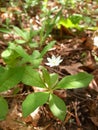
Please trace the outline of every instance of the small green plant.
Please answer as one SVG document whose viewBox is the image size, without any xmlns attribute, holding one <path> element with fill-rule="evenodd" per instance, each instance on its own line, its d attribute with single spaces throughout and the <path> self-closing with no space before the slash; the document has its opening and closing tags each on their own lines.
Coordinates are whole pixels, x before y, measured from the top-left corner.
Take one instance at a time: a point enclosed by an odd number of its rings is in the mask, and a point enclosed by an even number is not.
<svg viewBox="0 0 98 130">
<path fill-rule="evenodd" d="M 25 0 L 25 5 L 24 3 L 25 8 L 28 8 L 38 5 L 40 1 L 38 0 Z"/>
<path fill-rule="evenodd" d="M 0 92 L 3 92 L 8 90 L 14 87 L 21 82 L 22 83 L 30 86 L 34 86 L 38 87 L 43 88 L 44 91 L 42 92 L 38 92 L 30 94 L 27 96 L 22 105 L 23 116 L 26 117 L 38 107 L 46 103 L 48 103 L 50 109 L 54 116 L 61 120 L 64 120 L 66 113 L 66 106 L 64 102 L 64 101 L 54 94 L 54 91 L 58 89 L 71 89 L 82 88 L 88 85 L 92 79 L 93 77 L 93 76 L 87 73 L 82 72 L 77 74 L 78 75 L 67 76 L 60 80 L 58 74 L 54 73 L 50 74 L 46 69 L 41 69 L 43 70 L 39 72 L 39 71 L 30 65 L 22 64 L 23 65 L 19 64 L 18 65 L 13 67 L 11 63 L 8 62 L 8 66 L 4 67 L 0 66 Z M 2 96 L 0 102 L 1 103 L 3 108 L 6 108 L 4 109 L 0 108 L 2 112 L 1 114 L 0 112 L 0 120 L 1 120 L 5 119 L 8 111 L 8 106 L 6 101 Z M 31 60 L 28 56 L 27 54 L 23 53 L 20 52 L 20 53 L 26 55 L 22 58 L 27 58 Z M 17 48 L 16 49 L 17 51 Z"/>
<path fill-rule="evenodd" d="M 86 29 L 91 30 L 97 30 L 98 28 L 98 27 L 96 27 L 92 24 L 95 23 L 92 18 L 85 16 L 84 16 L 80 14 L 74 14 L 72 15 L 71 15 L 67 18 L 61 17 L 57 23 L 56 26 L 57 24 L 57 28 L 61 28 L 61 26 L 65 26 L 63 27 L 73 29 L 82 30 Z"/>
<path fill-rule="evenodd" d="M 54 116 L 63 121 L 65 119 L 66 111 L 66 105 L 63 100 L 54 94 L 54 91 L 58 89 L 71 89 L 82 88 L 88 85 L 92 79 L 93 77 L 93 76 L 87 73 L 81 72 L 75 75 L 69 76 L 64 77 L 63 79 L 59 80 L 59 78 L 58 74 L 54 73 L 50 74 L 45 68 L 44 70 L 43 68 L 42 73 L 39 74 L 37 71 L 35 74 L 40 76 L 36 76 L 36 77 L 32 75 L 31 80 L 26 74 L 25 76 L 22 80 L 23 83 L 29 85 L 33 85 L 38 87 L 43 88 L 43 92 L 38 92 L 30 94 L 27 96 L 22 105 L 23 116 L 25 117 L 27 116 L 35 110 L 36 110 L 37 107 L 41 106 L 46 103 L 48 104 L 50 109 Z"/>
<path fill-rule="evenodd" d="M 52 46 L 56 43 L 53 41 L 51 42 L 43 48 L 44 49 L 40 52 L 37 50 L 35 50 L 31 53 L 33 54 L 28 54 L 23 47 L 14 43 L 10 42 L 8 47 L 7 49 L 3 51 L 1 55 L 6 64 L 6 66 L 4 67 L 0 66 L 1 67 L 2 78 L 0 78 L 0 92 L 5 91 L 6 91 L 11 88 L 18 84 L 20 82 L 24 69 L 24 67 L 29 66 L 33 68 L 38 68 L 42 61 L 43 57 L 50 48 L 51 50 Z M 8 81 L 9 83 L 10 84 L 5 83 Z M 13 82 L 9 81 L 12 80 L 13 80 Z M 3 74 L 2 72 L 3 70 L 4 72 Z M 5 80 L 6 82 L 4 82 Z M 5 85 L 7 84 L 7 86 Z"/>
<path fill-rule="evenodd" d="M 10 68 L 10 67 L 13 68 L 17 66 L 21 66 L 29 64 L 33 66 L 34 67 L 40 66 L 38 65 L 41 63 L 42 59 L 41 54 L 38 50 L 34 50 L 31 55 L 28 54 L 22 46 L 16 44 L 11 42 L 11 44 L 10 42 L 8 48 L 4 51 L 3 52 L 1 55 L 5 62 L 7 67 Z"/>
<path fill-rule="evenodd" d="M 81 29 L 82 28 L 80 24 L 79 26 L 80 21 L 83 20 L 83 16 L 79 14 L 75 14 L 73 15 L 72 15 L 65 19 L 64 17 L 61 17 L 58 23 L 57 22 L 57 27 L 60 28 L 61 26 L 61 25 L 67 28 L 72 28 Z"/>
<path fill-rule="evenodd" d="M 15 26 L 13 26 L 14 33 L 18 36 L 20 37 L 20 39 L 16 39 L 15 42 L 18 44 L 25 44 L 30 46 L 31 47 L 38 47 L 38 43 L 33 40 L 33 39 L 37 34 L 38 36 L 38 31 L 34 30 L 33 29 L 31 26 L 30 30 L 21 29 Z"/>
<path fill-rule="evenodd" d="M 43 23 L 41 29 L 39 30 L 40 42 L 40 46 L 43 45 L 46 39 L 49 35 L 53 29 L 56 25 L 59 20 L 59 15 L 60 17 L 61 11 L 63 9 L 60 9 L 56 15 L 54 17 L 52 16 L 54 18 L 51 18 L 51 14 L 55 11 L 55 9 L 51 10 L 51 11 L 47 9 L 45 13 L 44 11 L 45 11 L 45 8 L 42 14 L 41 17 L 44 17 L 44 20 L 42 21 Z"/>
<path fill-rule="evenodd" d="M 3 51 L 1 55 L 6 64 L 5 67 L 1 66 L 0 67 L 0 93 L 1 93 L 0 95 L 2 95 L 2 92 L 8 91 L 9 89 L 14 88 L 17 84 L 21 82 L 23 77 L 26 78 L 24 77 L 28 76 L 28 83 L 30 80 L 30 85 L 32 79 L 32 82 L 39 82 L 35 85 L 41 85 L 38 83 L 41 81 L 38 81 L 34 78 L 34 80 L 33 81 L 32 77 L 37 77 L 40 76 L 36 73 L 35 69 L 38 68 L 42 61 L 43 57 L 49 49 L 53 48 L 52 47 L 55 43 L 55 41 L 53 41 L 51 42 L 43 48 L 43 49 L 40 53 L 38 50 L 34 50 L 31 55 L 27 53 L 23 47 L 18 44 L 18 46 L 16 43 L 10 42 L 7 49 Z M 0 100 L 0 104 L 2 104 L 2 107 L 0 109 L 1 113 L 0 114 L 0 120 L 2 120 L 6 118 L 6 115 L 8 111 L 8 105 L 6 100 L 1 96 Z M 2 31 L 6 32 L 6 30 L 4 30 Z"/>
</svg>

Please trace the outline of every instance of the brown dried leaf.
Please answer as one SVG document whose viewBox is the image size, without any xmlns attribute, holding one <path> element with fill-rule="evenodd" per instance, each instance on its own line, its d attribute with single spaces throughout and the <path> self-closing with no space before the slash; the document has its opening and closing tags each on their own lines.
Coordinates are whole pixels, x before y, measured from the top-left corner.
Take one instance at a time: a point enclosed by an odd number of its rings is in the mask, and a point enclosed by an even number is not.
<svg viewBox="0 0 98 130">
<path fill-rule="evenodd" d="M 95 117 L 90 117 L 90 118 L 95 125 L 98 126 L 98 117 L 97 116 Z"/>
<path fill-rule="evenodd" d="M 60 66 L 61 71 L 61 73 L 64 68 L 66 72 L 67 70 L 67 74 L 68 73 L 72 75 L 75 74 L 79 72 L 82 72 L 84 70 L 80 69 L 82 65 L 81 63 L 74 63 L 76 64 L 72 64 L 69 66 Z"/>
<path fill-rule="evenodd" d="M 56 90 L 55 89 L 54 94 L 63 99 L 64 98 L 68 97 L 67 96 L 66 90 L 62 90 L 64 89 L 60 90 Z"/>
<path fill-rule="evenodd" d="M 94 70 L 96 66 L 96 62 L 93 55 L 92 55 L 90 51 L 88 51 L 87 50 L 86 55 L 84 59 L 84 63 L 83 61 L 84 66 L 92 70 Z"/>
<path fill-rule="evenodd" d="M 94 78 L 90 84 L 89 87 L 97 92 L 98 92 L 98 69 L 94 70 L 92 74 L 94 75 Z"/>
</svg>

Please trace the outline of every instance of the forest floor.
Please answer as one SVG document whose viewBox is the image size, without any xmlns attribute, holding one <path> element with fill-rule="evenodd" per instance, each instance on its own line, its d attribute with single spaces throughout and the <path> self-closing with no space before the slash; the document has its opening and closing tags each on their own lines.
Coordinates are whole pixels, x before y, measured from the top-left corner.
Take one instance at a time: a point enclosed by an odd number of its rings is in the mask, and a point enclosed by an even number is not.
<svg viewBox="0 0 98 130">
<path fill-rule="evenodd" d="M 94 78 L 88 87 L 80 89 L 68 90 L 57 90 L 56 93 L 59 97 L 63 99 L 67 106 L 67 112 L 65 120 L 62 122 L 55 118 L 51 113 L 47 105 L 46 104 L 38 109 L 38 111 L 35 117 L 34 119 L 30 116 L 29 116 L 25 118 L 22 117 L 21 106 L 22 103 L 26 96 L 33 91 L 35 91 L 33 87 L 29 89 L 28 87 L 22 84 L 19 84 L 19 87 L 21 87 L 21 89 L 19 93 L 15 95 L 12 95 L 10 91 L 4 94 L 4 95 L 8 102 L 9 106 L 9 112 L 6 118 L 6 120 L 2 121 L 0 121 L 0 130 L 98 130 L 98 64 L 94 57 L 93 52 L 95 52 L 97 57 L 98 53 L 98 47 L 94 45 L 93 40 L 91 39 L 94 35 L 94 31 L 90 30 L 86 30 L 73 32 L 72 30 L 67 29 L 63 27 L 65 29 L 56 29 L 54 28 L 51 33 L 51 37 L 47 38 L 45 42 L 47 43 L 47 41 L 56 40 L 56 43 L 52 49 L 44 56 L 42 64 L 43 65 L 47 68 L 49 72 L 55 72 L 59 74 L 61 78 L 65 76 L 70 75 L 76 74 L 79 72 L 87 72 L 95 76 L 94 77 Z M 16 14 L 12 16 L 7 17 L 11 17 L 13 25 L 18 26 L 19 28 L 18 17 L 23 14 L 22 13 L 22 8 L 18 6 L 17 8 L 8 6 L 7 3 L 2 3 L 1 7 L 6 7 L 7 11 L 12 12 L 16 10 L 20 11 L 20 14 Z M 8 41 L 15 38 L 9 34 L 0 33 L 0 53 L 2 53 L 7 47 Z M 40 26 L 40 20 L 37 15 L 39 15 L 40 11 L 37 5 L 34 9 L 35 12 L 32 13 L 33 8 L 29 10 L 28 15 L 29 13 L 29 16 L 32 20 L 32 24 L 34 24 L 35 28 Z M 60 56 L 63 60 L 58 67 L 52 67 L 46 66 L 47 58 L 47 57 L 51 57 L 54 53 L 55 56 Z M 8 12 L 3 12 L 1 9 L 0 17 L 1 21 L 0 26 L 1 28 L 2 26 L 6 20 L 7 15 L 4 15 Z M 59 8 L 60 5 L 55 2 L 54 2 L 49 1 L 49 8 L 52 8 L 56 6 Z M 27 27 L 28 29 L 28 20 L 27 22 L 23 16 L 23 21 L 22 21 L 25 28 Z M 4 62 L 1 57 L 0 62 L 3 66 Z M 71 13 L 76 10 L 69 10 L 70 14 Z M 95 6 L 92 5 L 92 6 L 95 10 Z M 83 6 L 85 7 L 85 3 Z M 96 4 L 96 8 L 98 7 Z"/>
</svg>

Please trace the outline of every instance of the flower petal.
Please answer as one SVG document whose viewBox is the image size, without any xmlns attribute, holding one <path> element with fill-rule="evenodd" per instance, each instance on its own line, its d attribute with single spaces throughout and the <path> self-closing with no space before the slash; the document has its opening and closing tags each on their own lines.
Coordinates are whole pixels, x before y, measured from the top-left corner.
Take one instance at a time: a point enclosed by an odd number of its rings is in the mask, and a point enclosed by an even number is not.
<svg viewBox="0 0 98 130">
<path fill-rule="evenodd" d="M 53 60 L 57 59 L 56 58 L 53 54 L 51 59 Z"/>
<path fill-rule="evenodd" d="M 48 62 L 51 62 L 51 58 L 47 58 Z"/>
</svg>

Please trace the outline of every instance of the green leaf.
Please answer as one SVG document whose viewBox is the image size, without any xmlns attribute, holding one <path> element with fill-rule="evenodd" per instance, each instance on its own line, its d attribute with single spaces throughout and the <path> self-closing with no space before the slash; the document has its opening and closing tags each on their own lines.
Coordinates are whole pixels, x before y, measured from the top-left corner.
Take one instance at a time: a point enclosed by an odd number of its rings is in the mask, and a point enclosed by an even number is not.
<svg viewBox="0 0 98 130">
<path fill-rule="evenodd" d="M 42 61 L 42 58 L 37 58 L 39 59 L 31 59 L 30 62 L 32 63 L 33 67 L 34 68 L 38 68 Z"/>
<path fill-rule="evenodd" d="M 69 18 L 65 19 L 66 18 L 61 18 L 59 22 L 57 24 L 58 28 L 62 27 L 61 26 L 61 25 L 67 28 L 71 28 L 75 27 L 75 23 L 74 25 L 71 20 Z"/>
<path fill-rule="evenodd" d="M 23 30 L 15 26 L 13 26 L 13 28 L 16 34 L 21 37 L 25 40 L 28 41 L 28 37 L 27 36 L 26 31 Z"/>
<path fill-rule="evenodd" d="M 83 16 L 83 19 L 86 24 L 90 24 L 93 20 L 90 16 Z"/>
<path fill-rule="evenodd" d="M 15 48 L 14 44 L 13 46 L 12 44 L 12 42 L 9 47 L 10 48 L 8 48 L 4 51 L 3 51 L 1 55 L 4 60 L 5 61 L 7 65 L 12 66 L 18 65 L 17 64 L 19 60 L 19 54 L 16 52 L 15 52 L 13 48 Z"/>
<path fill-rule="evenodd" d="M 50 86 L 51 88 L 55 88 L 55 87 L 58 82 L 59 77 L 58 74 L 54 73 L 50 74 Z"/>
<path fill-rule="evenodd" d="M 1 55 L 4 60 L 8 62 L 14 62 L 19 56 L 19 54 L 12 50 L 8 48 L 9 49 L 5 49 L 7 50 L 3 51 Z"/>
<path fill-rule="evenodd" d="M 3 72 L 0 78 L 0 92 L 6 91 L 14 87 L 16 86 L 14 85 L 17 85 L 22 79 L 22 78 L 24 71 L 24 67 L 17 67 L 13 68 L 5 69 L 4 74 Z"/>
<path fill-rule="evenodd" d="M 27 42 L 24 40 L 17 40 L 19 39 L 15 40 L 15 42 L 19 44 L 23 44 Z"/>
<path fill-rule="evenodd" d="M 45 84 L 46 83 L 48 86 L 49 88 L 50 84 L 50 76 L 47 70 L 45 69 L 43 69 L 42 72 L 42 78 Z"/>
<path fill-rule="evenodd" d="M 57 117 L 58 118 L 63 121 L 65 117 L 66 113 L 66 106 L 63 100 L 56 96 L 57 95 L 51 94 L 50 93 L 49 101 L 49 105 L 51 112 L 52 110 L 53 115 Z"/>
<path fill-rule="evenodd" d="M 41 54 L 40 53 L 38 50 L 34 50 L 32 54 L 32 58 L 34 59 L 39 58 Z"/>
<path fill-rule="evenodd" d="M 10 34 L 8 33 L 11 33 L 11 31 L 5 28 L 0 28 L 0 32 L 6 33 Z"/>
<path fill-rule="evenodd" d="M 0 66 L 0 77 L 2 76 L 2 72 L 3 74 L 5 70 L 4 67 Z"/>
<path fill-rule="evenodd" d="M 3 73 L 5 72 L 5 68 L 1 66 L 0 67 L 0 78 L 1 78 Z"/>
<path fill-rule="evenodd" d="M 49 93 L 41 92 L 35 92 L 37 93 L 30 94 L 28 95 L 22 104 L 22 108 L 23 116 L 26 117 L 27 116 L 35 110 L 36 110 L 37 107 L 41 106 L 47 102 L 49 95 Z"/>
<path fill-rule="evenodd" d="M 90 74 L 83 72 L 81 72 L 75 75 L 67 76 L 61 80 L 58 84 L 58 88 L 72 89 L 80 88 L 87 87 L 93 78 L 94 77 Z"/>
<path fill-rule="evenodd" d="M 80 21 L 83 20 L 83 16 L 80 14 L 74 14 L 70 16 L 69 17 L 69 18 L 72 22 L 74 24 L 79 24 Z"/>
<path fill-rule="evenodd" d="M 14 50 L 22 57 L 28 60 L 29 60 L 29 56 L 21 46 L 17 46 Z"/>
<path fill-rule="evenodd" d="M 38 43 L 36 42 L 29 42 L 29 46 L 32 48 L 34 48 L 38 47 Z"/>
<path fill-rule="evenodd" d="M 40 54 L 36 49 L 32 55 L 28 55 L 28 53 L 26 53 L 24 49 L 20 46 L 17 46 L 15 49 L 16 52 L 22 57 L 24 58 L 19 62 L 22 64 L 26 63 L 27 62 L 32 63 L 33 64 L 33 68 L 34 66 L 35 68 L 39 66 L 42 60 L 42 58 L 37 58 L 40 57 Z"/>
<path fill-rule="evenodd" d="M 31 39 L 35 36 L 38 35 L 38 30 L 33 30 L 32 26 L 30 29 L 29 36 L 30 40 Z"/>
<path fill-rule="evenodd" d="M 31 68 L 33 67 L 27 66 L 26 65 L 25 71 L 23 77 L 22 82 L 27 85 L 39 87 L 44 88 L 44 84 L 40 77 L 40 76 L 39 72 L 33 69 Z"/>
<path fill-rule="evenodd" d="M 3 57 L 1 58 L 7 59 L 11 56 L 12 52 L 12 50 L 6 49 L 8 50 L 4 50 L 1 55 Z"/>
<path fill-rule="evenodd" d="M 34 50 L 31 56 L 31 60 L 30 61 L 33 65 L 34 68 L 36 68 L 41 64 L 42 60 L 43 59 L 39 56 L 41 55 L 39 51 L 38 50 Z"/>
<path fill-rule="evenodd" d="M 48 45 L 46 45 L 43 49 L 41 53 L 41 57 L 43 57 L 46 53 L 48 51 L 52 48 L 55 43 L 55 41 L 51 41 L 53 42 L 48 43 Z"/>
<path fill-rule="evenodd" d="M 0 121 L 5 119 L 8 112 L 8 105 L 6 100 L 2 97 L 0 97 Z"/>
</svg>

